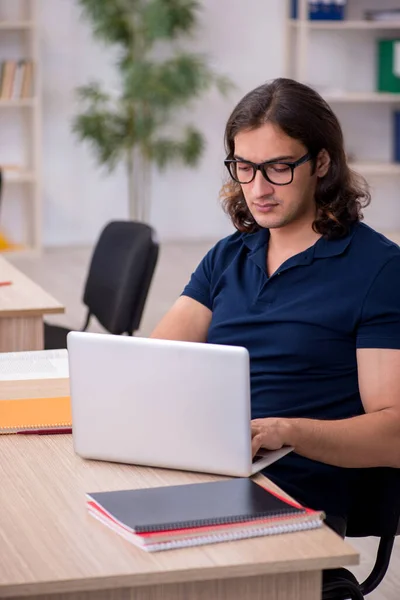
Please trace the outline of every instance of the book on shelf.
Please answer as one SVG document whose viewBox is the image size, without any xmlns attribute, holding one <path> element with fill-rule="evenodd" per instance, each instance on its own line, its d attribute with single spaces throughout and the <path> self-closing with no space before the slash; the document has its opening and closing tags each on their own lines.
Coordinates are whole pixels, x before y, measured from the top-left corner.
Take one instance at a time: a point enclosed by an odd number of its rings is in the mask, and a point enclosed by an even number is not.
<svg viewBox="0 0 400 600">
<path fill-rule="evenodd" d="M 33 62 L 29 60 L 30 61 L 24 61 L 24 67 L 22 80 L 20 92 L 20 98 L 25 99 L 32 97 L 33 93 L 33 68 L 34 70 Z"/>
<path fill-rule="evenodd" d="M 365 19 L 371 21 L 400 21 L 400 8 L 395 8 L 393 9 L 388 9 L 366 10 L 364 14 L 365 14 Z"/>
<path fill-rule="evenodd" d="M 25 66 L 25 61 L 22 60 L 17 63 L 15 73 L 13 84 L 12 97 L 13 99 L 17 99 L 21 97 L 22 87 L 24 78 Z"/>
<path fill-rule="evenodd" d="M 0 93 L 0 99 L 11 99 L 13 91 L 13 85 L 15 74 L 16 66 L 16 62 L 11 60 L 7 60 L 2 63 L 2 71 Z"/>
<path fill-rule="evenodd" d="M 308 0 L 307 5 L 307 18 L 310 20 L 343 20 L 345 17 L 347 0 Z M 291 18 L 296 20 L 299 16 L 299 12 L 300 4 L 299 0 L 291 0 Z"/>
<path fill-rule="evenodd" d="M 247 478 L 236 478 L 212 482 L 131 490 L 125 490 L 91 493 L 86 494 L 87 507 L 90 515 L 133 544 L 149 552 L 279 534 L 319 528 L 323 524 L 324 513 L 308 509 L 293 501 L 288 500 Z"/>
<path fill-rule="evenodd" d="M 34 65 L 32 60 L 23 59 L 19 61 L 13 60 L 6 60 L 2 62 L 1 67 L 0 100 L 21 99 L 26 99 L 32 97 L 33 91 Z"/>
</svg>

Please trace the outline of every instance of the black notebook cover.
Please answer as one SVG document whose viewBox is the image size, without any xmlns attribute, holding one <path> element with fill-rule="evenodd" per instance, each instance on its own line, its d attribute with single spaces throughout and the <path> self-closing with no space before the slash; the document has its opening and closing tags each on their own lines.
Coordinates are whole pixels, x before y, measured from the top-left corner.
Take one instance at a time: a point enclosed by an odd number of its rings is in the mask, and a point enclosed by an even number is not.
<svg viewBox="0 0 400 600">
<path fill-rule="evenodd" d="M 126 490 L 94 493 L 88 494 L 88 502 L 92 500 L 114 518 L 137 533 L 142 533 L 240 522 L 272 517 L 305 514 L 306 510 L 290 504 L 265 489 L 248 478 L 234 479 L 204 483 L 131 490 Z"/>
</svg>

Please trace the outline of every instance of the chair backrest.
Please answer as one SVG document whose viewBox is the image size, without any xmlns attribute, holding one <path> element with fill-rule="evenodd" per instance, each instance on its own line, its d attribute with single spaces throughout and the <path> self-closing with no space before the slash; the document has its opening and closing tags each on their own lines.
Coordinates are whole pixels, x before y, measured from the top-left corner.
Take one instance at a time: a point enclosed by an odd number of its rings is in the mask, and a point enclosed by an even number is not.
<svg viewBox="0 0 400 600">
<path fill-rule="evenodd" d="M 375 536 L 380 537 L 397 535 L 399 533 L 400 505 L 400 469 L 388 468 L 371 468 L 360 470 L 359 477 L 355 477 L 352 498 L 352 504 L 348 520 L 346 535 L 350 537 L 362 537 Z"/>
<path fill-rule="evenodd" d="M 147 224 L 131 221 L 113 221 L 105 226 L 94 249 L 84 290 L 83 300 L 89 311 L 107 331 L 113 334 L 134 333 L 139 327 L 144 307 L 157 262 L 159 246 L 156 240 L 154 230 Z"/>
</svg>

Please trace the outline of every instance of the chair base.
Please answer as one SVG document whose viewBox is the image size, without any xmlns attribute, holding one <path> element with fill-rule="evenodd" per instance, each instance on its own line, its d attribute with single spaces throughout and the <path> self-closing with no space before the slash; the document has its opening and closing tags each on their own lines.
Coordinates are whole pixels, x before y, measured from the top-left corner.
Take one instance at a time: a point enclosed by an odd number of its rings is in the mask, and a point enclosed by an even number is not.
<svg viewBox="0 0 400 600">
<path fill-rule="evenodd" d="M 351 572 L 344 568 L 340 568 L 323 571 L 322 600 L 364 600 L 364 596 L 361 591 L 359 582 Z"/>
<path fill-rule="evenodd" d="M 388 569 L 392 551 L 395 540 L 395 536 L 385 536 L 381 538 L 379 545 L 376 562 L 372 571 L 365 581 L 359 586 L 365 596 L 372 592 L 380 583 L 383 579 Z"/>
</svg>

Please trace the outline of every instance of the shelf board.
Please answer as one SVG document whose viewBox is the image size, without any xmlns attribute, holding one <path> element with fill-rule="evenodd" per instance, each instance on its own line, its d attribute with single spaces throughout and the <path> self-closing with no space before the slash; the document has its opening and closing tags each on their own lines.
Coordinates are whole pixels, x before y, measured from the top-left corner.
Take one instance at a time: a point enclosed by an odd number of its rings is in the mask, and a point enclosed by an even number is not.
<svg viewBox="0 0 400 600">
<path fill-rule="evenodd" d="M 327 102 L 348 103 L 367 102 L 374 103 L 372 102 L 381 103 L 396 103 L 400 102 L 400 93 L 369 92 L 351 92 L 338 94 L 334 93 L 325 93 L 322 91 L 319 92 Z"/>
<path fill-rule="evenodd" d="M 11 99 L 1 99 L 0 97 L 0 108 L 10 108 L 27 107 L 31 107 L 35 106 L 36 102 L 36 98 L 17 99 L 19 98 Z"/>
<path fill-rule="evenodd" d="M 349 163 L 350 168 L 359 173 L 363 175 L 379 175 L 386 176 L 395 175 L 400 176 L 400 163 L 371 162 L 365 162 L 359 161 Z"/>
<path fill-rule="evenodd" d="M 32 183 L 36 181 L 35 173 L 31 171 L 23 170 L 11 170 L 4 169 L 3 173 L 5 182 L 8 183 Z"/>
<path fill-rule="evenodd" d="M 16 247 L 4 250 L 0 250 L 0 255 L 7 259 L 16 257 L 21 258 L 21 257 L 26 258 L 31 258 L 40 256 L 40 251 L 33 246 L 29 245 L 17 245 Z"/>
<path fill-rule="evenodd" d="M 331 20 L 321 21 L 314 20 L 300 21 L 296 19 L 289 19 L 290 24 L 295 27 L 299 27 L 303 25 L 309 29 L 324 30 L 391 30 L 400 29 L 400 21 L 396 20 L 390 21 L 378 21 L 356 20 L 330 21 Z"/>
<path fill-rule="evenodd" d="M 27 20 L 25 21 L 21 20 L 17 20 L 15 21 L 0 21 L 0 30 L 27 30 L 34 29 L 36 24 L 32 21 Z"/>
</svg>

